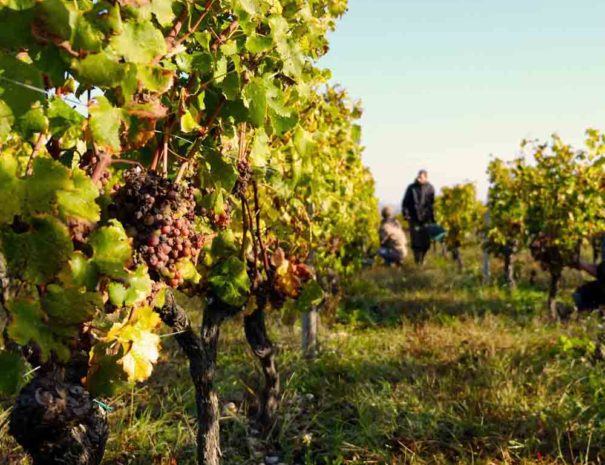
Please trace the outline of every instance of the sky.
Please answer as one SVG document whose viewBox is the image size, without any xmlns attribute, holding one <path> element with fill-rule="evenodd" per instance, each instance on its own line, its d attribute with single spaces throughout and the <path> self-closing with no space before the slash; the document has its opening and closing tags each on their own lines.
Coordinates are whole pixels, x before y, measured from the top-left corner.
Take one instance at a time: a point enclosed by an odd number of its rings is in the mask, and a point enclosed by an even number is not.
<svg viewBox="0 0 605 465">
<path fill-rule="evenodd" d="M 468 180 L 477 183 L 479 198 L 485 199 L 488 185 L 485 171 L 491 155 L 510 160 L 518 153 L 521 140 L 525 138 L 547 139 L 555 131 L 567 141 L 581 146 L 586 128 L 605 129 L 605 3 L 601 0 L 510 0 L 503 2 L 492 0 L 349 0 L 349 11 L 330 35 L 330 52 L 319 64 L 332 70 L 334 82 L 347 88 L 351 97 L 362 100 L 364 111 L 362 121 L 365 164 L 370 167 L 376 180 L 376 193 L 382 204 L 398 204 L 406 187 L 421 168 L 427 169 L 436 188 Z"/>
</svg>

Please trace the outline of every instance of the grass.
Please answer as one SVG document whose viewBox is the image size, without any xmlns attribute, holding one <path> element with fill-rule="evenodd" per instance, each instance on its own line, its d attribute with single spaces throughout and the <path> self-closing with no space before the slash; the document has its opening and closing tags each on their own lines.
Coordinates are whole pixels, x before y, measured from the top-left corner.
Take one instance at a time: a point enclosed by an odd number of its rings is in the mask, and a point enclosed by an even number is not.
<svg viewBox="0 0 605 465">
<path fill-rule="evenodd" d="M 600 463 L 605 457 L 605 365 L 598 357 L 597 343 L 601 332 L 599 315 L 574 316 L 569 323 L 554 325 L 545 323 L 546 278 L 540 276 L 534 288 L 523 278 L 518 289 L 511 292 L 496 286 L 482 284 L 477 250 L 465 253 L 469 269 L 460 275 L 444 257 L 432 257 L 426 269 L 418 270 L 406 265 L 403 269 L 373 268 L 343 284 L 343 297 L 336 309 L 324 315 L 321 354 L 312 363 L 300 355 L 298 327 L 287 326 L 275 314 L 271 322 L 272 335 L 278 343 L 284 395 L 280 413 L 281 425 L 274 441 L 263 441 L 247 419 L 246 411 L 254 408 L 259 372 L 243 338 L 241 321 L 230 321 L 223 330 L 219 366 L 219 390 L 224 410 L 221 425 L 224 458 L 226 464 L 259 464 L 267 455 L 278 454 L 283 464 L 518 464 Z M 173 341 L 166 337 L 166 352 L 150 381 L 111 401 L 111 435 L 104 464 L 110 465 L 189 465 L 195 463 L 194 399 L 185 362 Z M 20 465 L 28 463 L 3 427 L 0 431 L 0 465 Z M 565 275 L 564 301 L 580 279 L 576 272 Z M 0 425 L 8 413 L 0 407 Z"/>
</svg>

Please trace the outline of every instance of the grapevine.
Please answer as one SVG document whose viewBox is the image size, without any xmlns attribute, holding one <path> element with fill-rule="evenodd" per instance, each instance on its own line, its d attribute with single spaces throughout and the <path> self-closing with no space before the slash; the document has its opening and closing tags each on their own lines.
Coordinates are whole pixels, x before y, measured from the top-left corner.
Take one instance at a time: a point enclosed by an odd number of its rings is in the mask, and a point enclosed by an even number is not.
<svg viewBox="0 0 605 465">
<path fill-rule="evenodd" d="M 345 93 L 324 87 L 329 75 L 314 66 L 328 48 L 326 34 L 347 8 L 344 0 L 314 2 L 249 0 L 207 1 L 197 4 L 176 0 L 72 3 L 65 0 L 44 0 L 36 3 L 19 1 L 0 6 L 0 19 L 11 31 L 0 35 L 0 107 L 2 111 L 0 172 L 0 252 L 3 262 L 1 303 L 10 320 L 0 343 L 0 370 L 11 374 L 10 386 L 19 404 L 37 403 L 31 387 L 45 382 L 83 391 L 82 398 L 111 397 L 150 377 L 159 358 L 161 321 L 170 326 L 189 361 L 198 407 L 198 461 L 207 464 L 219 463 L 217 396 L 213 386 L 220 326 L 225 319 L 246 311 L 246 334 L 265 371 L 266 387 L 258 394 L 266 408 L 258 420 L 271 430 L 280 396 L 275 354 L 267 335 L 264 312 L 286 305 L 305 311 L 324 298 L 313 269 L 351 273 L 369 245 L 343 218 L 358 210 L 362 222 L 374 226 L 377 216 L 371 176 L 361 164 L 358 119 L 361 109 L 348 103 Z M 24 410 L 14 409 L 10 424 L 11 432 L 38 463 L 44 463 L 40 451 L 52 446 L 79 447 L 72 439 L 34 433 L 19 417 Z M 52 419 L 55 432 L 77 427 L 87 434 L 106 428 L 106 417 L 95 402 L 90 413 L 99 422 L 91 425 L 73 409 Z M 201 297 L 203 325 L 197 332 L 171 293 L 172 287 Z M 105 435 L 97 435 L 99 441 L 72 463 L 99 464 Z M 25 388 L 22 374 L 40 366 Z M 34 423 L 44 412 L 44 408 L 31 410 Z M 313 173 L 323 163 L 329 176 Z M 327 235 L 320 234 L 323 225 L 334 225 Z"/>
</svg>

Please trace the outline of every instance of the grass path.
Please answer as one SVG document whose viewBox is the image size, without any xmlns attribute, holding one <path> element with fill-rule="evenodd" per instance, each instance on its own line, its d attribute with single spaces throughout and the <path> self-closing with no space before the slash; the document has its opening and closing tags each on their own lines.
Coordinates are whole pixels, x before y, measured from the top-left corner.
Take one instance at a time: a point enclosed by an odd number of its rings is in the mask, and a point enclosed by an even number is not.
<svg viewBox="0 0 605 465">
<path fill-rule="evenodd" d="M 300 357 L 298 330 L 282 324 L 276 314 L 271 328 L 280 348 L 279 362 L 284 386 L 284 398 L 280 413 L 282 421 L 276 442 L 268 443 L 257 437 L 245 414 L 256 407 L 253 394 L 260 376 L 244 341 L 239 321 L 230 322 L 223 333 L 220 359 L 219 388 L 223 406 L 223 450 L 226 464 L 260 464 L 267 455 L 278 454 L 283 464 L 315 464 L 542 463 L 597 463 L 605 458 L 605 366 L 592 355 L 599 322 L 596 316 L 583 317 L 565 325 L 546 325 L 542 320 L 544 292 L 528 288 L 509 293 L 496 287 L 482 287 L 473 271 L 457 277 L 449 264 L 438 262 L 424 271 L 382 269 L 370 270 L 346 285 L 346 296 L 322 330 L 322 353 L 311 363 Z M 112 401 L 112 432 L 104 464 L 113 465 L 194 465 L 194 401 L 185 362 L 168 337 L 168 351 L 149 382 Z M 4 429 L 0 429 L 0 465 L 21 465 L 27 463 Z M 0 424 L 7 413 L 0 408 Z"/>
</svg>

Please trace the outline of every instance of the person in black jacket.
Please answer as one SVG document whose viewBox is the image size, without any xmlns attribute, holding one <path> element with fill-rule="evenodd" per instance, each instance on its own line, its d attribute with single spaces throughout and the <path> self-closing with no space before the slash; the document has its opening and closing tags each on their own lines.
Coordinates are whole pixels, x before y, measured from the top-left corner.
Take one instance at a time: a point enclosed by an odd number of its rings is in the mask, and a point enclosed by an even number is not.
<svg viewBox="0 0 605 465">
<path fill-rule="evenodd" d="M 421 266 L 424 262 L 425 257 L 430 247 L 431 240 L 426 226 L 435 222 L 434 215 L 434 204 L 435 192 L 434 187 L 428 182 L 428 174 L 426 170 L 421 170 L 416 179 L 407 189 L 402 204 L 402 213 L 405 219 L 409 222 L 412 247 L 414 254 L 415 262 Z"/>
</svg>

